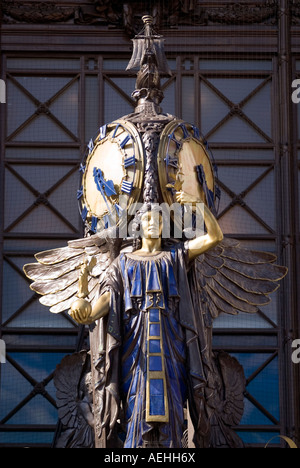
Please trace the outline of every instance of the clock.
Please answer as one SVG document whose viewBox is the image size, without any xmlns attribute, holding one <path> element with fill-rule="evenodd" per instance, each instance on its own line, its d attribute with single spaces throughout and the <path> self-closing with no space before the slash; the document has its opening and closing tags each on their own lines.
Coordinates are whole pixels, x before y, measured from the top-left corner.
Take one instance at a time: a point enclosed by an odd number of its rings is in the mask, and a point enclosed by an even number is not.
<svg viewBox="0 0 300 468">
<path fill-rule="evenodd" d="M 91 140 L 88 146 L 88 154 L 85 160 L 81 165 L 82 177 L 82 183 L 77 196 L 80 204 L 81 216 L 88 230 L 95 233 L 112 226 L 119 226 L 123 215 L 127 213 L 131 205 L 138 202 L 142 188 L 144 165 L 142 141 L 136 128 L 132 123 L 122 120 L 116 120 L 110 124 L 103 126 L 95 140 Z"/>
<path fill-rule="evenodd" d="M 217 169 L 209 150 L 206 142 L 200 135 L 198 128 L 181 120 L 174 120 L 166 126 L 161 135 L 158 153 L 158 166 L 160 186 L 163 199 L 169 205 L 176 203 L 176 199 L 175 195 L 177 191 L 182 191 L 189 195 L 192 200 L 204 202 L 212 211 L 216 213 L 215 203 L 217 198 L 219 198 L 219 191 L 216 180 L 217 173 Z"/>
</svg>

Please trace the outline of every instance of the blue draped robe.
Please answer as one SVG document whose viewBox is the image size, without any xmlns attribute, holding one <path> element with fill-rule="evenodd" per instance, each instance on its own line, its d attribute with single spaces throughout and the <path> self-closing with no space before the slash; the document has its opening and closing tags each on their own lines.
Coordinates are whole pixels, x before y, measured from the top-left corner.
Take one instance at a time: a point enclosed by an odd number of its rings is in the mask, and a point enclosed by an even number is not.
<svg viewBox="0 0 300 468">
<path fill-rule="evenodd" d="M 182 244 L 178 244 L 175 248 L 149 256 L 142 256 L 123 252 L 108 270 L 102 291 L 111 290 L 111 304 L 107 327 L 108 340 L 107 349 L 106 402 L 103 403 L 102 426 L 112 429 L 118 416 L 121 402 L 125 417 L 126 431 L 125 448 L 152 447 L 180 448 L 185 427 L 184 410 L 188 399 L 196 410 L 195 425 L 199 416 L 199 411 L 203 388 L 205 384 L 194 312 L 187 277 L 187 254 Z"/>
</svg>

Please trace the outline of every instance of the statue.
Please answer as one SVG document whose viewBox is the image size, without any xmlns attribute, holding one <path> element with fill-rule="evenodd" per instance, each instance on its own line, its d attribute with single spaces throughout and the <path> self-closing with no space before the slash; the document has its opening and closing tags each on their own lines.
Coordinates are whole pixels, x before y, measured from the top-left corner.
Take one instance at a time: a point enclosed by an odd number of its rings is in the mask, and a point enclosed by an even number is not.
<svg viewBox="0 0 300 468">
<path fill-rule="evenodd" d="M 140 218 L 142 241 L 141 248 L 131 253 L 121 253 L 110 267 L 100 288 L 100 297 L 87 317 L 85 306 L 72 305 L 70 314 L 80 324 L 90 324 L 108 314 L 108 331 L 111 336 L 109 364 L 112 368 L 121 368 L 121 380 L 106 381 L 107 393 L 112 385 L 120 388 L 119 394 L 113 391 L 108 399 L 111 408 L 103 408 L 103 427 L 112 431 L 119 416 L 120 400 L 126 416 L 126 438 L 124 448 L 159 447 L 181 447 L 184 429 L 184 407 L 189 394 L 190 408 L 197 408 L 195 425 L 201 433 L 206 426 L 203 401 L 204 397 L 203 390 L 205 381 L 199 344 L 197 340 L 196 319 L 189 291 L 187 272 L 189 262 L 216 245 L 222 240 L 223 236 L 217 222 L 209 210 L 204 206 L 207 234 L 182 244 L 175 245 L 166 250 L 162 246 L 162 216 L 155 216 L 156 206 L 144 205 L 139 214 Z M 186 371 L 187 362 L 189 371 Z"/>
<path fill-rule="evenodd" d="M 192 422 L 194 447 L 243 447 L 243 443 L 231 427 L 238 425 L 243 413 L 243 397 L 245 382 L 242 366 L 225 352 L 212 352 L 212 331 L 214 319 L 221 314 L 254 313 L 270 301 L 269 295 L 279 287 L 279 281 L 287 274 L 287 268 L 275 264 L 276 256 L 270 253 L 246 250 L 235 240 L 224 237 L 218 224 L 216 202 L 219 196 L 215 174 L 216 168 L 210 159 L 206 143 L 196 127 L 161 111 L 160 105 L 163 95 L 160 85 L 160 75 L 170 73 L 163 51 L 163 38 L 153 31 L 151 16 L 145 16 L 144 29 L 134 40 L 133 57 L 128 68 L 140 67 L 133 96 L 137 102 L 135 112 L 101 128 L 97 137 L 89 143 L 87 156 L 81 167 L 83 173 L 82 186 L 77 193 L 86 230 L 85 238 L 69 241 L 67 246 L 36 254 L 37 262 L 23 266 L 26 275 L 33 280 L 31 288 L 43 297 L 39 300 L 54 313 L 68 312 L 77 323 L 90 328 L 90 353 L 83 351 L 66 357 L 58 367 L 55 376 L 58 412 L 63 428 L 56 443 L 56 447 L 163 448 L 185 447 L 186 410 Z M 192 222 L 191 227 L 179 233 L 188 213 Z M 203 220 L 205 229 L 199 233 L 198 216 Z M 168 218 L 163 207 L 170 207 L 175 210 Z M 166 224 L 170 235 L 163 235 Z"/>
</svg>

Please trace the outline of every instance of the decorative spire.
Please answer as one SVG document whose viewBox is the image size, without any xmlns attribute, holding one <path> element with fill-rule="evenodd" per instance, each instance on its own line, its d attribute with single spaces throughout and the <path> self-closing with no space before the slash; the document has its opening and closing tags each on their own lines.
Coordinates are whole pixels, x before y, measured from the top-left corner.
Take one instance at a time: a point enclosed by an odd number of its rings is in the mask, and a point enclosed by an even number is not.
<svg viewBox="0 0 300 468">
<path fill-rule="evenodd" d="M 172 75 L 167 62 L 164 50 L 164 41 L 163 36 L 157 34 L 153 28 L 153 16 L 147 15 L 142 17 L 144 27 L 141 32 L 132 39 L 133 43 L 133 52 L 132 57 L 126 69 L 128 71 L 139 70 L 137 75 L 136 88 L 132 95 L 135 100 L 138 101 L 138 113 L 141 109 L 140 106 L 147 102 L 151 102 L 160 110 L 158 107 L 163 98 L 163 94 L 160 83 L 160 76 Z"/>
</svg>

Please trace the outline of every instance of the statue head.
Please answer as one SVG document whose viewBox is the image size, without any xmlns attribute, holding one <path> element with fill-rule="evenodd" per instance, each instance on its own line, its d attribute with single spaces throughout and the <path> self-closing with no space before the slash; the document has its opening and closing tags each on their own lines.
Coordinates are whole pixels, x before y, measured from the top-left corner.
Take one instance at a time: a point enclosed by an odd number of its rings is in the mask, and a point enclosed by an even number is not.
<svg viewBox="0 0 300 468">
<path fill-rule="evenodd" d="M 140 247 L 142 238 L 150 238 L 156 239 L 162 237 L 163 221 L 163 213 L 161 208 L 158 204 L 154 203 L 144 203 L 140 210 L 137 211 L 132 224 L 132 234 L 134 238 L 134 250 L 136 250 Z"/>
</svg>

